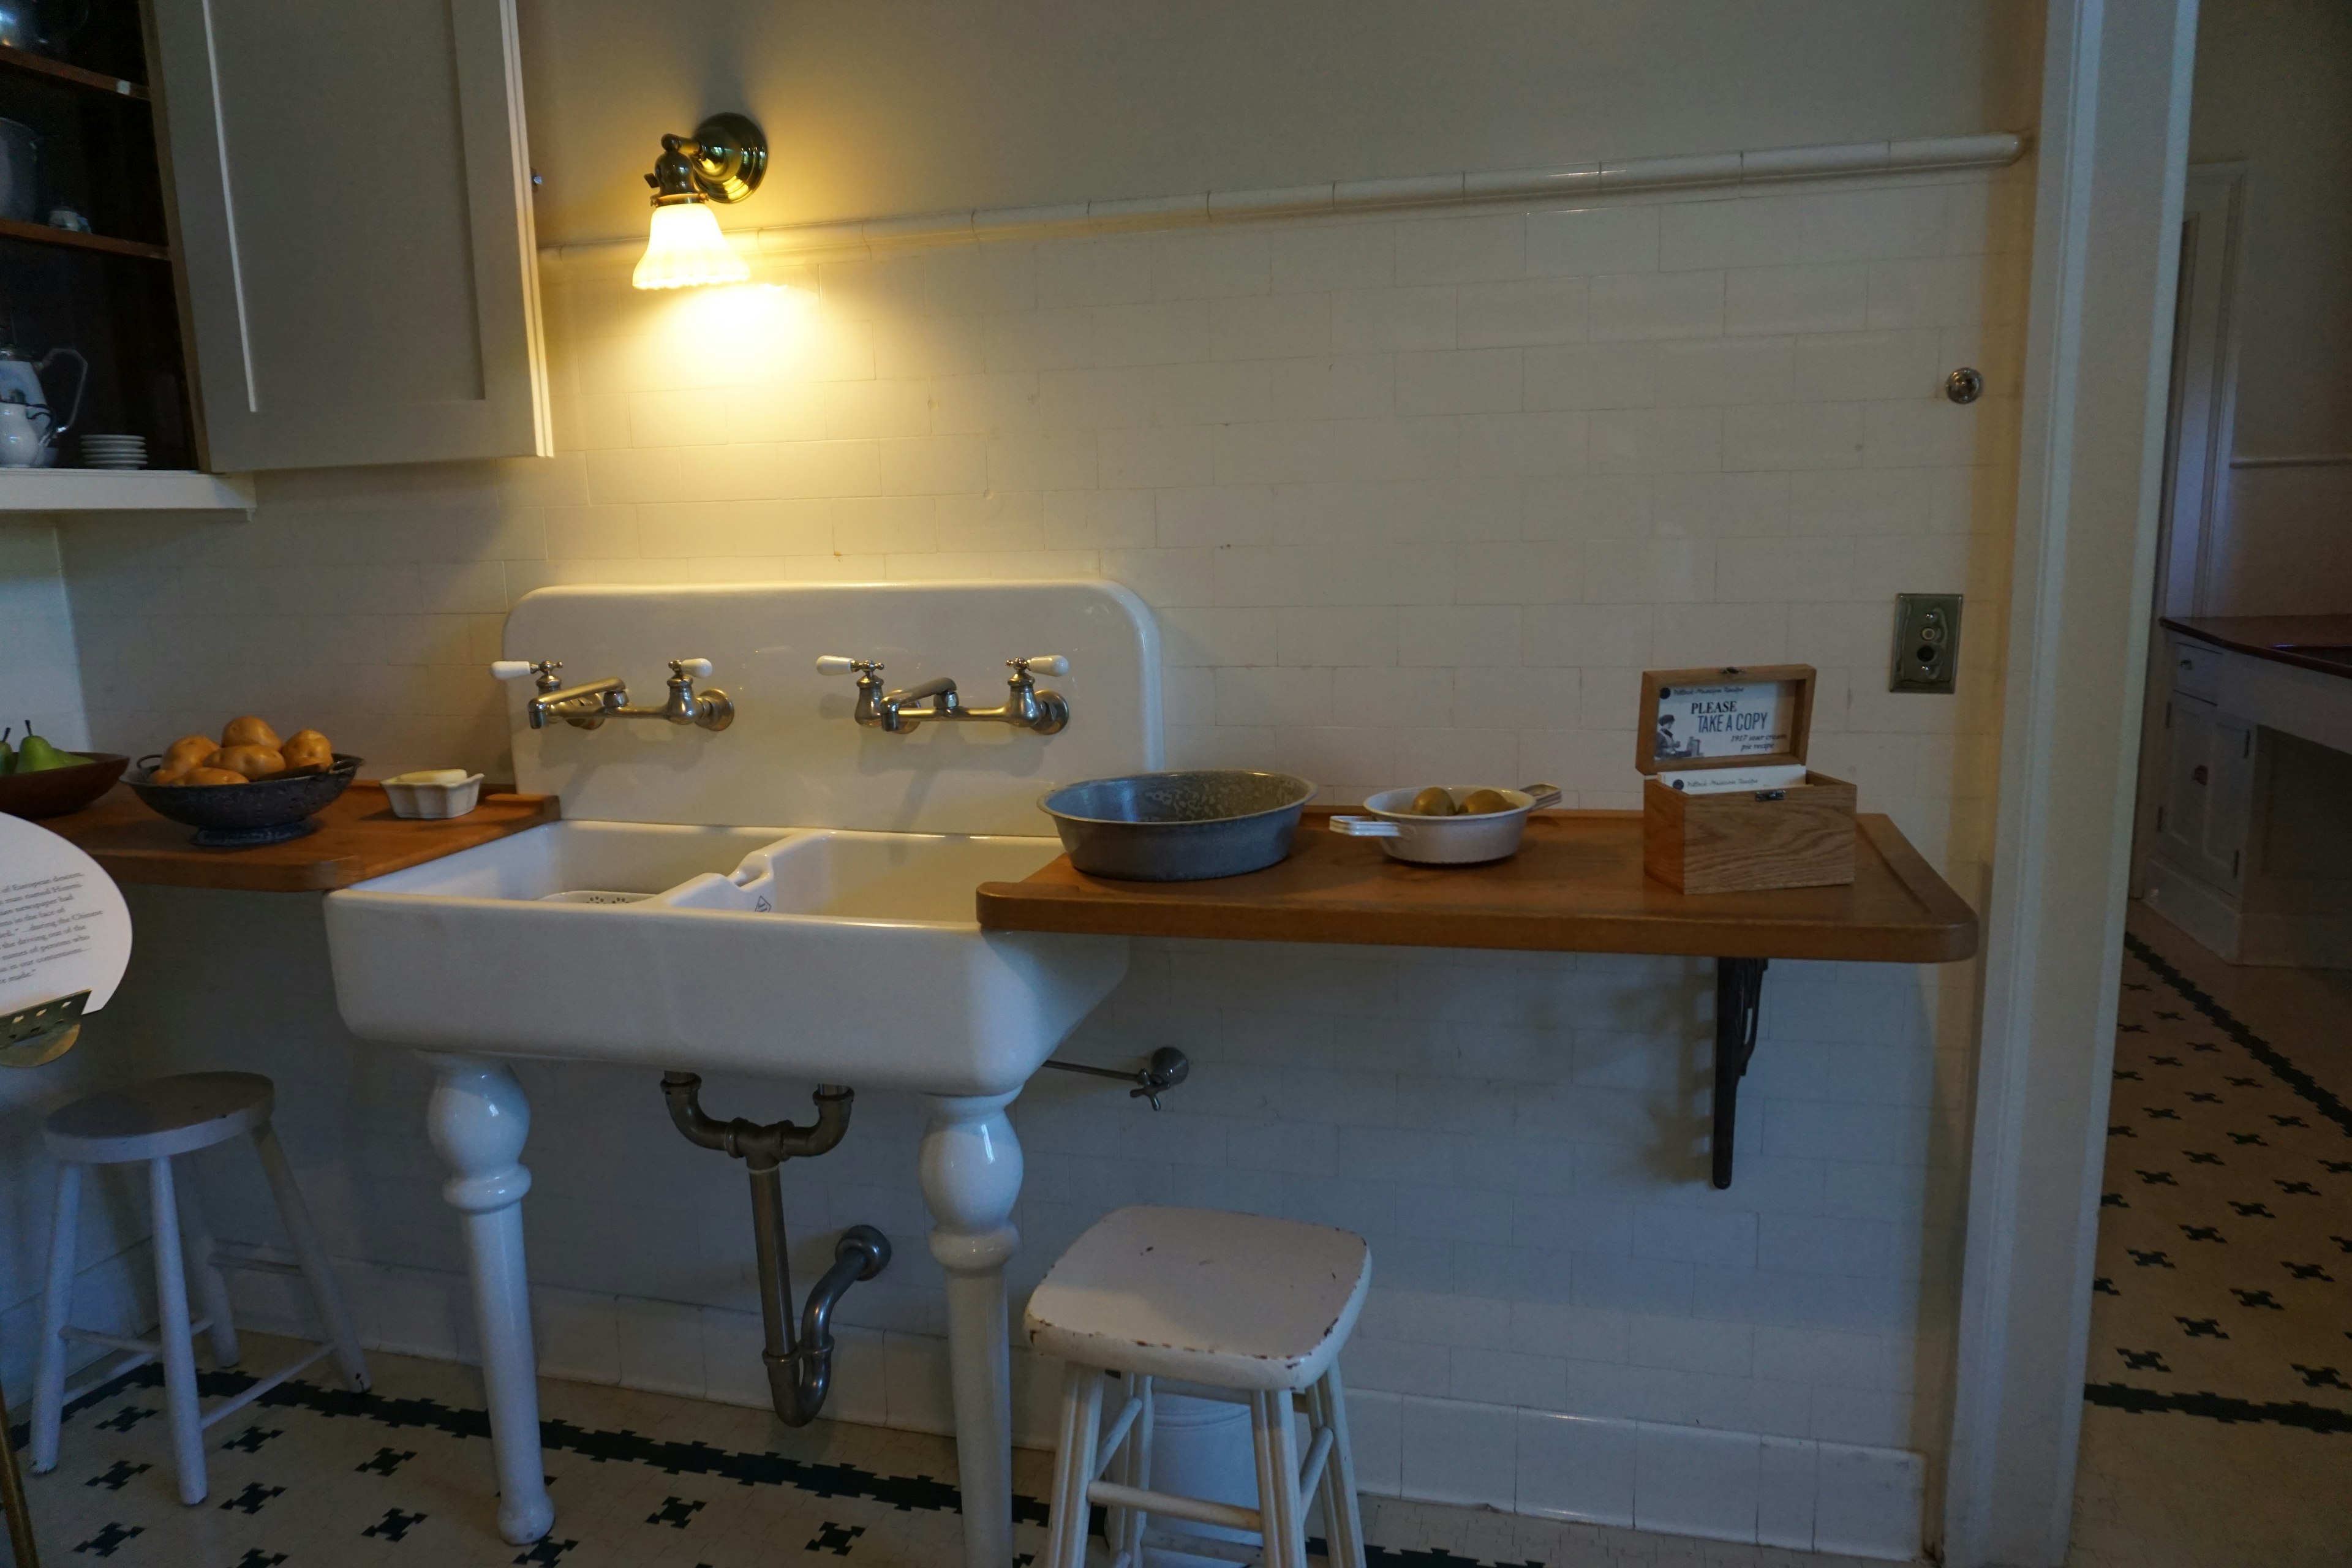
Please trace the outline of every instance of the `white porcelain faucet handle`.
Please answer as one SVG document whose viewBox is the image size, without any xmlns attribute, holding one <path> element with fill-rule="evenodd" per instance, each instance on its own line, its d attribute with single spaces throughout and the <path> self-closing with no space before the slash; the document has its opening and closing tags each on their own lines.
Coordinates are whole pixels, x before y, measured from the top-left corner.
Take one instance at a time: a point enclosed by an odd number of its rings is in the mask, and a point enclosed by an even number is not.
<svg viewBox="0 0 2352 1568">
<path fill-rule="evenodd" d="M 847 675 L 879 669 L 883 668 L 877 663 L 863 661 L 845 656 L 820 656 L 815 662 L 816 672 L 822 675 Z"/>
<path fill-rule="evenodd" d="M 532 676 L 536 672 L 532 661 L 508 659 L 493 661 L 489 668 L 494 678 L 502 680 L 519 679 Z"/>
<path fill-rule="evenodd" d="M 707 678 L 713 673 L 713 662 L 705 658 L 691 658 L 669 661 L 675 672 L 681 677 Z"/>
<path fill-rule="evenodd" d="M 1055 655 L 1032 656 L 1014 662 L 1031 673 L 1060 677 L 1068 673 L 1069 661 L 1066 656 Z"/>
</svg>

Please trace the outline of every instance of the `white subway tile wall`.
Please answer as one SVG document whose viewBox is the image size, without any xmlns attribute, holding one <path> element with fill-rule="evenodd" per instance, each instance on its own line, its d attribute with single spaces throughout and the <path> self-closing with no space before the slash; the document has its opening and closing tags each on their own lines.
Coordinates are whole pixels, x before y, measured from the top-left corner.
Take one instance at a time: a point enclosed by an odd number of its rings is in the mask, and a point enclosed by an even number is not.
<svg viewBox="0 0 2352 1568">
<path fill-rule="evenodd" d="M 504 704 L 484 671 L 513 600 L 549 583 L 1105 576 L 1134 586 L 1160 617 L 1171 764 L 1291 768 L 1342 800 L 1400 783 L 1556 780 L 1574 806 L 1631 806 L 1637 673 L 1645 667 L 1805 661 L 1821 668 L 1812 762 L 1849 778 L 1972 898 L 1990 844 L 2030 187 L 2018 172 L 1623 199 L 1579 210 L 1468 211 L 886 251 L 855 260 L 767 263 L 754 289 L 639 295 L 620 276 L 551 268 L 546 282 L 559 455 L 551 460 L 264 475 L 252 523 L 83 519 L 63 539 L 93 739 L 134 752 L 248 708 L 323 729 L 380 772 L 423 764 L 504 765 Z M 1138 1199 L 1223 1205 L 1351 1226 L 1372 1240 L 1375 1288 L 1347 1363 L 1361 1389 L 1527 1409 L 1518 1458 L 1528 1506 L 1573 1518 L 1640 1517 L 1643 1468 L 1695 1462 L 1549 1418 L 1574 1415 L 1720 1429 L 1725 1513 L 1754 1520 L 1759 1468 L 1811 1461 L 1759 1436 L 1926 1451 L 1942 1445 L 1973 1026 L 1970 972 L 1776 963 L 1728 1192 L 1706 1183 L 1710 973 L 1705 961 L 1150 942 L 1068 1054 L 1112 1061 L 1176 1044 L 1197 1067 L 1156 1117 L 1111 1090 L 1041 1081 L 1015 1110 L 1028 1160 L 1018 1288 L 1106 1207 Z M 538 1066 L 532 1262 L 548 1287 L 741 1310 L 748 1239 L 733 1204 L 686 1227 L 647 1189 L 677 1181 L 718 1195 L 735 1179 L 676 1143 L 639 1073 Z M 788 1173 L 796 1226 L 878 1222 L 900 1240 L 891 1275 L 849 1298 L 844 1321 L 911 1334 L 940 1331 L 911 1158 L 916 1108 L 877 1096 L 840 1152 Z M 418 1191 L 322 1196 L 344 1251 L 389 1265 L 454 1266 L 414 1121 L 387 1126 L 349 1074 L 408 1105 L 422 1081 L 404 1068 L 328 1068 L 312 1058 L 314 1126 L 288 1139 L 323 1161 L 342 1128 Z M 1956 698 L 1885 692 L 1893 594 L 1965 591 L 1970 614 Z M 1474 1491 L 1494 1429 L 1416 1420 L 1402 1437 L 1402 1485 L 1431 1497 Z M 594 1353 L 686 1384 L 663 1322 L 627 1319 Z M 1945 370 L 1979 366 L 1992 390 L 1966 409 L 1940 398 Z M 331 1030 L 316 938 L 300 937 L 301 983 Z M 593 1159 L 556 1134 L 568 1121 L 599 1130 Z"/>
</svg>

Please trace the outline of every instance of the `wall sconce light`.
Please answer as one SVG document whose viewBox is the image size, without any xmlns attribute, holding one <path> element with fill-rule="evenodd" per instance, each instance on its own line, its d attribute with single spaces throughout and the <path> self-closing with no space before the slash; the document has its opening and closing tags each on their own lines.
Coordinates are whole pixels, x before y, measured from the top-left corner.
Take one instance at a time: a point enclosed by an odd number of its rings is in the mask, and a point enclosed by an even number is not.
<svg viewBox="0 0 2352 1568">
<path fill-rule="evenodd" d="M 733 203 L 745 198 L 760 185 L 769 154 L 763 132 L 756 123 L 741 114 L 722 112 L 707 118 L 689 138 L 665 134 L 662 153 L 646 179 L 654 191 L 649 242 L 633 274 L 634 287 L 646 289 L 687 288 L 740 282 L 750 278 L 750 268 L 730 248 L 709 204 Z"/>
</svg>

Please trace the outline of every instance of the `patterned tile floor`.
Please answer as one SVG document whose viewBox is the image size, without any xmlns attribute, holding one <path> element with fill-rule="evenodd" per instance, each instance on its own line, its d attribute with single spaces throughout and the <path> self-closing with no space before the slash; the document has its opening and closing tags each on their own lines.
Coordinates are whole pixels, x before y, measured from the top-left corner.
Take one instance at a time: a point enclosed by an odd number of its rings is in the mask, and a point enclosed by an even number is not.
<svg viewBox="0 0 2352 1568">
<path fill-rule="evenodd" d="M 2279 1568 L 2352 1563 L 2352 975 L 2229 966 L 2147 911 L 2135 910 L 2125 956 L 2073 1551 L 2074 1568 Z"/>
<path fill-rule="evenodd" d="M 941 1438 L 825 1422 L 792 1432 L 765 1412 L 624 1390 L 542 1381 L 547 1465 L 559 1525 L 544 1542 L 519 1550 L 495 1535 L 485 1418 L 475 1373 L 453 1364 L 376 1353 L 372 1394 L 357 1397 L 297 1380 L 207 1434 L 211 1495 L 194 1509 L 177 1503 L 156 1376 L 141 1372 L 87 1401 L 68 1421 L 61 1467 L 27 1483 L 45 1563 L 136 1568 L 268 1568 L 354 1564 L 450 1568 L 559 1564 L 562 1568 L 736 1568 L 843 1559 L 872 1568 L 949 1568 L 961 1560 L 952 1444 Z M 1373 1568 L 1859 1568 L 1857 1560 L 1517 1518 L 1483 1510 L 1365 1499 Z M 1024 1450 L 1015 1457 L 1016 1539 L 1024 1568 L 1042 1548 L 1047 1458 Z M 247 1335 L 247 1365 L 275 1366 L 294 1342 Z M 208 1395 L 235 1392 L 245 1381 L 235 1373 L 207 1373 Z"/>
</svg>

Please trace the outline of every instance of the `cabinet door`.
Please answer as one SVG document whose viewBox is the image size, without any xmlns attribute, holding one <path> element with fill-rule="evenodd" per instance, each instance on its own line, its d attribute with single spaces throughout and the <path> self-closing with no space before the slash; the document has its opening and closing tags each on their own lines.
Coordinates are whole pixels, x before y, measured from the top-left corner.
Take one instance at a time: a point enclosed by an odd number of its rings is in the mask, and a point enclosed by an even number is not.
<svg viewBox="0 0 2352 1568">
<path fill-rule="evenodd" d="M 185 285 L 209 466 L 219 470 L 355 465 L 548 454 L 550 439 L 513 0 L 152 0 L 154 76 Z"/>
<path fill-rule="evenodd" d="M 2168 742 L 2165 766 L 2165 785 L 2158 817 L 2157 837 L 2160 854 L 2184 871 L 2197 869 L 2210 792 L 2204 785 L 2210 774 L 2213 740 L 2214 710 L 2211 704 L 2176 695 L 2169 700 L 2167 717 Z"/>
<path fill-rule="evenodd" d="M 2255 731 L 2252 723 L 2227 713 L 2217 713 L 2213 727 L 2212 759 L 2209 772 L 2209 795 L 2202 826 L 2200 864 L 2207 879 L 2226 889 L 2236 890 L 2242 881 L 2253 798 Z"/>
<path fill-rule="evenodd" d="M 2252 795 L 2252 731 L 2243 721 L 2219 712 L 2213 704 L 2176 693 L 2169 702 L 2169 742 L 2164 795 L 2157 837 L 2160 853 L 2179 868 L 2218 889 L 2234 889 L 2240 883 Z"/>
</svg>

